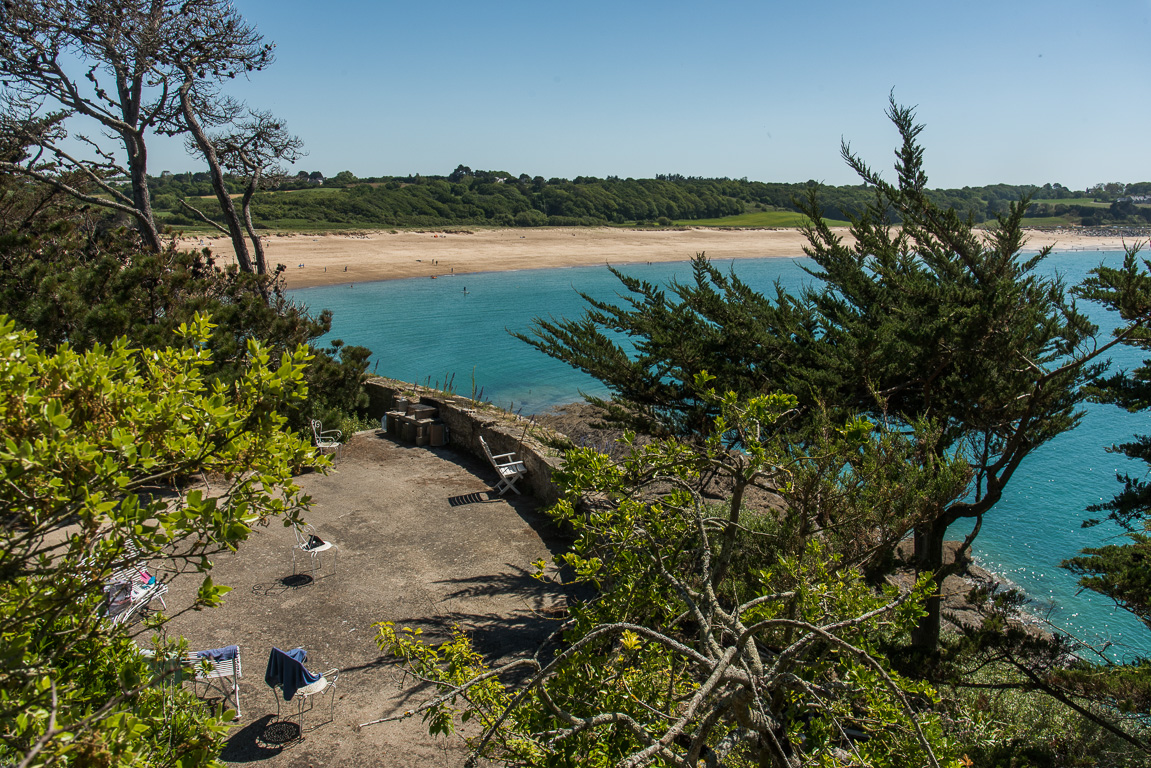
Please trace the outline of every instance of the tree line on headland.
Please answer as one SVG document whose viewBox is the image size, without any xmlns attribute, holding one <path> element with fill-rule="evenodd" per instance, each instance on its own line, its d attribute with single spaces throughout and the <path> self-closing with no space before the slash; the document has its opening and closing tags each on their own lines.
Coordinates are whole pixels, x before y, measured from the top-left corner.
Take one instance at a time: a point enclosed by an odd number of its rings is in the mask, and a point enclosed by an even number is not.
<svg viewBox="0 0 1151 768">
<path fill-rule="evenodd" d="M 779 212 L 781 217 L 762 216 L 760 226 L 795 226 L 800 222 L 799 203 L 811 188 L 818 187 L 827 219 L 843 222 L 865 210 L 874 197 L 874 189 L 867 184 L 832 186 L 810 181 L 802 183 L 761 182 L 744 179 L 688 177 L 669 173 L 650 179 L 580 176 L 570 180 L 472 169 L 462 165 L 446 176 L 422 176 L 357 178 L 347 170 L 327 179 L 317 172 L 282 177 L 276 188 L 258 192 L 250 208 L 257 228 L 343 227 L 348 228 L 471 226 L 531 227 L 536 226 L 668 225 L 720 219 L 747 214 Z M 1073 191 L 1057 183 L 1040 186 L 999 184 L 959 189 L 933 189 L 928 192 L 932 202 L 983 223 L 1006 211 L 1010 203 L 1026 196 L 1034 200 L 1024 215 L 1045 225 L 1060 222 L 1087 226 L 1118 224 L 1141 227 L 1151 223 L 1151 203 L 1124 201 L 1151 192 L 1151 183 L 1098 185 L 1086 191 Z M 154 206 L 166 223 L 184 227 L 198 222 L 179 201 L 213 194 L 207 173 L 181 173 L 149 178 Z M 239 195 L 242 179 L 229 180 L 231 189 Z M 893 221 L 900 219 L 897 211 L 890 210 Z"/>
</svg>

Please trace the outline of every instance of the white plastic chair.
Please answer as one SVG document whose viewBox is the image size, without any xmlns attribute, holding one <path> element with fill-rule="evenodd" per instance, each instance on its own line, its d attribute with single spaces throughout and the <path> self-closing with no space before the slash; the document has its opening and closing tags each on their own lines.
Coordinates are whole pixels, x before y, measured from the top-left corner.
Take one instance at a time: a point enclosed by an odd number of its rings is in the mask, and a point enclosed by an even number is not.
<svg viewBox="0 0 1151 768">
<path fill-rule="evenodd" d="M 311 576 L 314 584 L 316 567 L 322 567 L 321 553 L 334 549 L 333 557 L 334 561 L 332 572 L 334 574 L 338 565 L 338 546 L 332 542 L 321 539 L 312 525 L 293 527 L 296 540 L 296 544 L 293 548 L 293 575 L 296 575 L 296 562 L 297 552 L 309 554 L 311 558 Z"/>
<path fill-rule="evenodd" d="M 338 459 L 341 448 L 342 431 L 338 430 L 323 430 L 322 422 L 318 420 L 312 419 L 310 423 L 313 433 L 315 444 L 318 450 L 322 453 L 330 450 L 335 452 Z"/>
<path fill-rule="evenodd" d="M 526 466 L 523 462 L 515 459 L 515 453 L 508 453 L 493 455 L 488 445 L 481 435 L 479 440 L 488 459 L 501 478 L 495 487 L 501 497 L 509 489 L 519 494 L 521 493 L 515 487 L 515 482 L 527 472 Z"/>
</svg>

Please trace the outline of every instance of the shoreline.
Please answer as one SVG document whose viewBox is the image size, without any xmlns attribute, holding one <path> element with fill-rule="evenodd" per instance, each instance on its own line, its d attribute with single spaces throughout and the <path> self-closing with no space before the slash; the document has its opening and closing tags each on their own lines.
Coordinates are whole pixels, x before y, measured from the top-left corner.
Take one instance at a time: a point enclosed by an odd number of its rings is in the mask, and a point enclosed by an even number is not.
<svg viewBox="0 0 1151 768">
<path fill-rule="evenodd" d="M 293 289 L 419 277 L 432 278 L 444 275 L 586 266 L 687 261 L 702 251 L 716 262 L 736 259 L 802 256 L 806 239 L 799 229 L 730 229 L 696 228 L 644 230 L 603 227 L 571 228 L 441 229 L 302 235 L 268 235 L 264 241 L 269 264 L 285 264 L 284 278 L 287 289 Z M 1052 243 L 1057 251 L 1122 249 L 1124 236 L 1027 230 L 1028 246 L 1036 249 Z M 224 264 L 235 261 L 230 239 L 220 236 L 181 239 L 180 248 L 209 247 Z M 850 244 L 849 229 L 836 227 L 833 232 Z"/>
<path fill-rule="evenodd" d="M 944 544 L 944 565 L 955 565 L 956 571 L 945 578 L 941 586 L 945 623 L 956 627 L 978 627 L 986 614 L 986 606 L 967 598 L 973 588 L 988 591 L 1016 589 L 1027 595 L 1025 591 L 1008 578 L 982 565 L 974 554 L 969 552 L 956 563 L 956 554 L 963 542 L 948 539 Z M 581 401 L 554 407 L 532 417 L 533 422 L 566 437 L 577 445 L 594 447 L 619 461 L 623 454 L 616 442 L 622 435 L 622 430 L 614 427 L 600 428 L 593 425 L 601 422 L 603 412 L 586 402 Z M 1011 620 L 1024 629 L 1048 637 L 1054 633 L 1071 634 L 1041 616 L 1031 605 L 1033 598 L 1028 595 L 1028 603 L 1010 611 Z M 913 547 L 911 539 L 905 539 L 895 546 L 895 569 L 888 577 L 888 582 L 907 591 L 914 586 Z"/>
<path fill-rule="evenodd" d="M 270 235 L 264 240 L 268 262 L 285 264 L 285 284 L 290 289 L 420 277 L 427 278 L 475 273 L 587 266 L 686 261 L 703 251 L 716 260 L 800 255 L 806 241 L 798 230 L 720 230 L 700 229 L 634 230 L 605 227 L 466 229 L 429 229 L 421 231 L 377 231 L 330 235 Z M 229 238 L 213 237 L 180 240 L 181 247 L 209 246 L 224 264 L 235 259 Z"/>
</svg>

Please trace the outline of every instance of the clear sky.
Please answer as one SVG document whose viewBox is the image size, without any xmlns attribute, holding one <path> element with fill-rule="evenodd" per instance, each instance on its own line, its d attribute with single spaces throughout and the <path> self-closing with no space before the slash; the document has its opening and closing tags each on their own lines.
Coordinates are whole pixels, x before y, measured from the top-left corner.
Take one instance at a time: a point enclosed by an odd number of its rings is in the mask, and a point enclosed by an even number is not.
<svg viewBox="0 0 1151 768">
<path fill-rule="evenodd" d="M 897 135 L 884 116 L 888 93 L 918 109 L 931 187 L 1058 182 L 1079 190 L 1097 182 L 1151 180 L 1151 0 L 804 1 L 590 2 L 586 3 L 328 0 L 236 0 L 236 8 L 276 45 L 277 62 L 229 91 L 284 118 L 310 152 L 294 169 L 362 175 L 448 174 L 458 165 L 551 177 L 599 176 L 648 177 L 663 173 L 792 182 L 856 183 L 837 154 L 842 136 L 874 166 L 890 170 Z M 179 146 L 154 146 L 149 170 L 200 170 Z"/>
</svg>

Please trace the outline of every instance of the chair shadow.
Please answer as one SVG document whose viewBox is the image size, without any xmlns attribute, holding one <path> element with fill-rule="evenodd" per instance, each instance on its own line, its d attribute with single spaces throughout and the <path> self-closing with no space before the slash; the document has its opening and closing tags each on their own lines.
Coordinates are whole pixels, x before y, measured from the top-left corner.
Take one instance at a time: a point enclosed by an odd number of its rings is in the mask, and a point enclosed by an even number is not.
<svg viewBox="0 0 1151 768">
<path fill-rule="evenodd" d="M 273 584 L 257 584 L 252 587 L 253 594 L 265 596 L 272 596 L 282 594 L 290 590 L 301 588 L 313 583 L 313 577 L 309 574 L 301 573 L 279 578 Z"/>
<path fill-rule="evenodd" d="M 220 754 L 220 760 L 230 763 L 249 763 L 271 758 L 303 741 L 298 724 L 283 720 L 275 720 L 275 715 L 268 714 L 237 731 L 229 738 Z"/>
<path fill-rule="evenodd" d="M 493 492 L 488 491 L 484 492 L 474 492 L 462 495 L 449 497 L 448 502 L 451 507 L 480 503 L 489 503 L 499 501 L 500 497 L 493 498 Z"/>
</svg>

